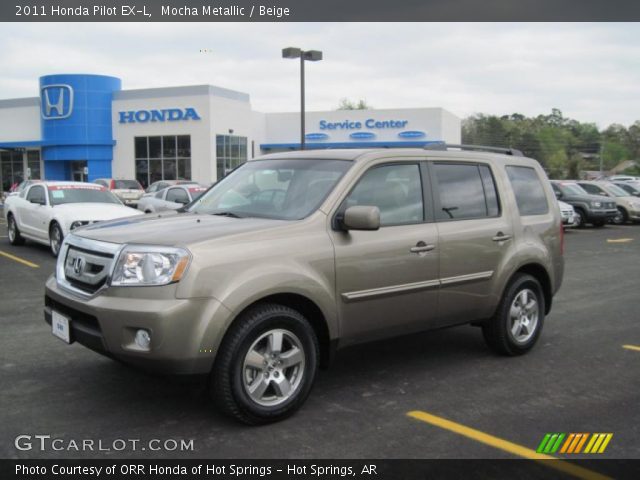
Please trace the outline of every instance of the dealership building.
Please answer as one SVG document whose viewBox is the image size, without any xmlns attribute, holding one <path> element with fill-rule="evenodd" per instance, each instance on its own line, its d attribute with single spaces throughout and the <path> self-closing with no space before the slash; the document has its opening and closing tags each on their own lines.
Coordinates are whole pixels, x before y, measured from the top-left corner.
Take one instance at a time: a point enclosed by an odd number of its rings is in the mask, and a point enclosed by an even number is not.
<svg viewBox="0 0 640 480">
<path fill-rule="evenodd" d="M 98 178 L 136 178 L 145 186 L 160 179 L 190 179 L 207 184 L 215 181 L 246 160 L 262 154 L 300 148 L 300 112 L 263 113 L 252 110 L 249 94 L 208 85 L 123 90 L 120 78 L 99 75 L 60 74 L 40 77 L 37 97 L 0 100 L 0 181 L 5 192 L 14 183 L 26 178 L 36 179 L 93 181 Z M 459 118 L 442 108 L 399 109 L 342 110 L 306 113 L 306 149 L 421 147 L 435 142 L 460 143 L 461 123 Z"/>
</svg>

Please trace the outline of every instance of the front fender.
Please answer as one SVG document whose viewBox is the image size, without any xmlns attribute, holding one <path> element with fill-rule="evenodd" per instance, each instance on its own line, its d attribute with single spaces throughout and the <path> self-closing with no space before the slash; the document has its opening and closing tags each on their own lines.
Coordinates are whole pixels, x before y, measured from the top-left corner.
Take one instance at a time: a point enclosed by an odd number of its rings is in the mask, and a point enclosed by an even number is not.
<svg viewBox="0 0 640 480">
<path fill-rule="evenodd" d="M 180 282 L 177 297 L 211 297 L 222 303 L 231 313 L 223 330 L 225 330 L 240 313 L 249 306 L 269 296 L 280 294 L 294 294 L 304 297 L 315 304 L 323 314 L 329 331 L 330 338 L 338 338 L 339 330 L 335 293 L 330 280 L 317 272 L 293 261 L 284 261 L 278 263 L 262 264 L 258 267 L 239 269 L 235 275 L 229 277 L 223 270 L 216 271 L 215 267 L 198 270 L 197 265 L 190 265 L 189 277 Z"/>
</svg>

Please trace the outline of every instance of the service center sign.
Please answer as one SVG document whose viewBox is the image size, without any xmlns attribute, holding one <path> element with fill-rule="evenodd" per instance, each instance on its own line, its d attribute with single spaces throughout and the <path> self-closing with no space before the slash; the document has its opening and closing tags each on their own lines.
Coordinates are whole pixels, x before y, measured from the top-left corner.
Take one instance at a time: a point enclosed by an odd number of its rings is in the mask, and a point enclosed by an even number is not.
<svg viewBox="0 0 640 480">
<path fill-rule="evenodd" d="M 195 108 L 189 107 L 185 108 L 154 109 L 150 110 L 123 111 L 119 112 L 119 123 L 136 123 L 159 122 L 168 122 L 195 120 L 202 120 Z"/>
</svg>

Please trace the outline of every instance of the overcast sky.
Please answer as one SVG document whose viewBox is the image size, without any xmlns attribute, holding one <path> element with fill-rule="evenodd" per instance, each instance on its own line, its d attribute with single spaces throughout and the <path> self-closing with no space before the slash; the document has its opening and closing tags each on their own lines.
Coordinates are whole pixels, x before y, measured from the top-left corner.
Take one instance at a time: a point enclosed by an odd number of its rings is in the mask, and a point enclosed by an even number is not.
<svg viewBox="0 0 640 480">
<path fill-rule="evenodd" d="M 288 46 L 323 50 L 324 61 L 307 64 L 307 110 L 336 109 L 341 98 L 363 99 L 376 108 L 417 107 L 442 107 L 461 117 L 480 112 L 499 115 L 517 112 L 527 115 L 547 114 L 555 107 L 561 109 L 565 116 L 596 123 L 601 129 L 612 123 L 630 124 L 640 119 L 640 23 L 564 23 L 542 24 L 508 23 L 279 23 L 266 24 L 180 23 L 72 23 L 14 23 L 0 25 L 0 98 L 37 96 L 39 76 L 54 73 L 96 73 L 121 77 L 124 89 L 200 84 L 210 84 L 250 93 L 253 109 L 261 111 L 295 111 L 299 109 L 299 63 L 281 58 L 281 48 Z"/>
</svg>

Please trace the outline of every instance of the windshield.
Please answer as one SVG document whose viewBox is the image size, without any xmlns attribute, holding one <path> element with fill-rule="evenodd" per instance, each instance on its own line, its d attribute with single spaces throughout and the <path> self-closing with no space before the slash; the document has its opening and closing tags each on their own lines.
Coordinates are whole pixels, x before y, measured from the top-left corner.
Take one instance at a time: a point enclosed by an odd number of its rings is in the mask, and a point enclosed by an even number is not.
<svg viewBox="0 0 640 480">
<path fill-rule="evenodd" d="M 354 164 L 350 161 L 338 160 L 296 159 L 251 161 L 244 164 L 219 182 L 188 209 L 192 212 L 208 214 L 221 214 L 240 217 L 255 217 L 290 220 L 302 219 L 315 211 L 347 170 Z"/>
<path fill-rule="evenodd" d="M 142 188 L 138 182 L 134 180 L 114 180 L 114 189 L 128 189 L 141 190 Z"/>
<path fill-rule="evenodd" d="M 111 193 L 102 187 L 84 186 L 68 186 L 62 185 L 60 186 L 49 186 L 49 191 L 50 203 L 52 206 L 70 203 L 99 203 L 120 204 L 120 201 Z"/>
<path fill-rule="evenodd" d="M 616 185 L 612 184 L 608 184 L 610 185 L 604 185 L 603 188 L 609 193 L 615 196 L 616 197 L 622 197 L 629 196 L 629 193 L 624 190 Z"/>
<path fill-rule="evenodd" d="M 569 195 L 588 195 L 588 193 L 581 187 L 577 184 L 573 183 L 562 183 L 558 185 L 564 194 Z"/>
</svg>

